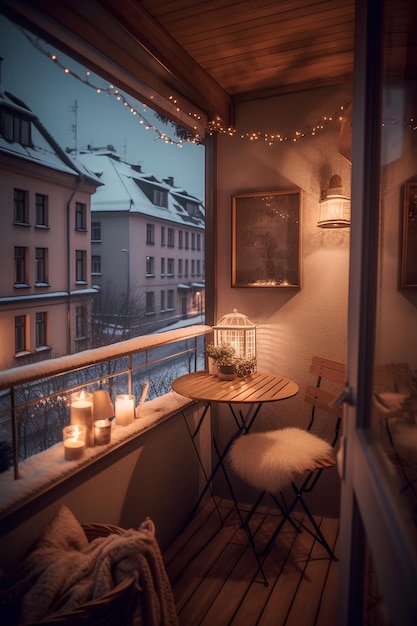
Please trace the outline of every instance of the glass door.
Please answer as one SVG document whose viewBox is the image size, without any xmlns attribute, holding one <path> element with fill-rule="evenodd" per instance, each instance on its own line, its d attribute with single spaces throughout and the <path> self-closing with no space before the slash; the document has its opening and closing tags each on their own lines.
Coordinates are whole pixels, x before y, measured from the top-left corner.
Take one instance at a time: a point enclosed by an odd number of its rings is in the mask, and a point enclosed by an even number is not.
<svg viewBox="0 0 417 626">
<path fill-rule="evenodd" d="M 417 57 L 415 45 L 417 18 L 415 3 L 409 0 L 360 1 L 356 2 L 356 33 L 354 103 L 352 138 L 352 204 L 348 363 L 342 471 L 342 484 L 339 625 L 411 626 L 417 624 L 417 254 Z"/>
</svg>

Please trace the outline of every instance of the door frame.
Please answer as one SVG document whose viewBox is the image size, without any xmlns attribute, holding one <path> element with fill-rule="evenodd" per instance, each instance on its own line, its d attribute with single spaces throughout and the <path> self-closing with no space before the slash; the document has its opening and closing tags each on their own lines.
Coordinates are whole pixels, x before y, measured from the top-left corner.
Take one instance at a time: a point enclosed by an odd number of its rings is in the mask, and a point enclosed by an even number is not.
<svg viewBox="0 0 417 626">
<path fill-rule="evenodd" d="M 371 439 L 367 426 L 371 410 L 375 335 L 380 187 L 380 156 L 382 96 L 383 4 L 377 0 L 357 0 L 355 8 L 355 71 L 352 137 L 352 202 L 347 364 L 347 374 L 342 474 L 338 626 L 357 626 L 363 623 L 363 594 L 366 551 L 370 548 L 378 580 L 390 618 L 395 626 L 410 626 L 417 623 L 417 595 L 416 591 L 417 571 L 416 559 L 396 504 L 386 480 L 386 474 L 378 447 Z"/>
</svg>

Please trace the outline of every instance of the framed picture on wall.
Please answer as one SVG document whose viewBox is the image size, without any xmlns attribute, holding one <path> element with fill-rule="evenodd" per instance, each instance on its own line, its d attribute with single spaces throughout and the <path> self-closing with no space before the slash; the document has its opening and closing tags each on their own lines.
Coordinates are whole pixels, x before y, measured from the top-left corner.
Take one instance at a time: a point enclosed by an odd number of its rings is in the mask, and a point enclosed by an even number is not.
<svg viewBox="0 0 417 626">
<path fill-rule="evenodd" d="M 283 287 L 300 287 L 300 206 L 301 190 L 248 193 L 232 196 L 232 287 L 274 288 Z"/>
<path fill-rule="evenodd" d="M 417 287 L 417 183 L 406 183 L 404 187 L 403 227 L 401 274 L 401 287 Z"/>
</svg>

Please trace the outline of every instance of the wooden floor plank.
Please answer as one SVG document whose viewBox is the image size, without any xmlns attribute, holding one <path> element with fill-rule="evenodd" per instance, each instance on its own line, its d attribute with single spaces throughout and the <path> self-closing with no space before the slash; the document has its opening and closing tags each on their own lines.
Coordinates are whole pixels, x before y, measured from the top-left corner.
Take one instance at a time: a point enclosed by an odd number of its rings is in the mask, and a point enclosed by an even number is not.
<svg viewBox="0 0 417 626">
<path fill-rule="evenodd" d="M 210 497 L 164 554 L 164 560 L 169 578 L 172 584 L 180 626 L 332 626 L 336 623 L 337 601 L 338 564 L 330 559 L 323 547 L 305 530 L 298 533 L 290 523 L 286 522 L 277 538 L 263 559 L 263 568 L 269 584 L 265 586 L 247 536 L 232 502 L 225 500 L 219 501 L 219 510 L 224 521 L 222 525 Z M 254 515 L 251 524 L 258 545 L 265 544 L 279 521 L 279 512 L 266 507 Z M 337 555 L 339 521 L 317 518 L 322 530 Z M 303 515 L 299 513 L 294 516 L 308 525 Z"/>
<path fill-rule="evenodd" d="M 314 624 L 319 611 L 322 598 L 322 592 L 325 585 L 331 561 L 325 548 L 319 543 L 315 541 L 309 558 L 307 563 L 291 608 L 291 613 L 287 619 L 286 626 L 300 626 Z M 319 526 L 329 543 L 330 547 L 334 546 L 337 535 L 337 528 L 322 521 Z M 311 528 L 307 520 L 306 524 Z"/>
<path fill-rule="evenodd" d="M 330 564 L 329 570 L 324 589 L 323 590 L 322 601 L 317 619 L 316 626 L 329 626 L 329 624 L 337 624 L 337 610 L 339 571 L 339 565 L 338 561 L 332 561 Z M 332 519 L 331 521 L 337 528 L 337 536 L 334 549 L 335 554 L 338 559 L 339 553 L 339 520 Z"/>
</svg>

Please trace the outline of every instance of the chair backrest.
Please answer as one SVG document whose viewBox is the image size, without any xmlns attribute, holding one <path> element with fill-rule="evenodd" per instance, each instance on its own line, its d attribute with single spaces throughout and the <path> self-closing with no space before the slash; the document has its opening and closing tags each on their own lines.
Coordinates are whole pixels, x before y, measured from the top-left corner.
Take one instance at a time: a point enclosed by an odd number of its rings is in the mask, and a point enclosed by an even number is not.
<svg viewBox="0 0 417 626">
<path fill-rule="evenodd" d="M 374 379 L 374 386 L 377 386 L 382 391 L 400 392 L 406 390 L 410 390 L 412 385 L 413 375 L 410 366 L 406 363 L 387 363 L 389 364 L 380 365 L 375 368 Z"/>
<path fill-rule="evenodd" d="M 316 410 L 324 411 L 327 414 L 335 417 L 335 430 L 332 445 L 334 446 L 338 440 L 343 412 L 343 405 L 338 406 L 334 406 L 335 401 L 342 393 L 345 381 L 345 365 L 339 362 L 314 356 L 311 363 L 310 372 L 316 376 L 316 384 L 308 385 L 306 389 L 304 399 L 311 407 L 311 419 L 307 430 L 311 430 L 316 416 Z"/>
<path fill-rule="evenodd" d="M 327 359 L 315 356 L 313 356 L 311 365 L 310 372 L 316 375 L 318 380 L 317 385 L 319 387 L 322 379 L 327 379 L 341 384 L 342 386 L 345 382 L 345 365 L 342 363 Z"/>
</svg>

